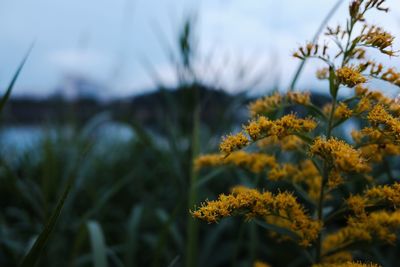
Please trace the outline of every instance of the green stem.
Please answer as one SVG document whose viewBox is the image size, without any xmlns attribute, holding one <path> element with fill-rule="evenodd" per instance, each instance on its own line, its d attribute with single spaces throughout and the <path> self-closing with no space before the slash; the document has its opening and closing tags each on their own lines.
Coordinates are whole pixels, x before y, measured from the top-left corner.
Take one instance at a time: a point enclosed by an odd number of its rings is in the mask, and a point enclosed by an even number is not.
<svg viewBox="0 0 400 267">
<path fill-rule="evenodd" d="M 187 229 L 186 266 L 189 267 L 193 267 L 197 266 L 197 253 L 198 231 L 198 222 L 189 214 L 188 216 Z M 192 149 L 192 162 L 198 156 L 199 152 L 199 137 L 200 115 L 200 108 L 198 100 L 198 91 L 195 87 L 195 101 L 196 105 L 193 116 Z M 188 202 L 188 208 L 192 209 L 196 203 L 197 199 L 197 193 L 198 187 L 196 186 L 198 181 L 198 175 L 192 164 L 191 165 L 190 188 Z"/>
<path fill-rule="evenodd" d="M 325 186 L 328 180 L 330 168 L 326 161 L 324 161 L 323 168 L 323 172 L 320 193 L 318 201 L 317 217 L 320 222 L 322 222 L 324 218 L 323 217 L 323 210 L 325 194 Z M 327 127 L 326 132 L 326 138 L 329 139 L 332 134 L 334 114 L 336 109 L 337 97 L 338 86 L 336 82 L 330 82 L 330 92 L 332 92 L 332 106 Z M 318 264 L 321 260 L 322 237 L 322 233 L 320 232 L 317 239 L 316 256 L 315 260 Z M 330 81 L 334 81 L 334 77 L 330 77 Z"/>
</svg>

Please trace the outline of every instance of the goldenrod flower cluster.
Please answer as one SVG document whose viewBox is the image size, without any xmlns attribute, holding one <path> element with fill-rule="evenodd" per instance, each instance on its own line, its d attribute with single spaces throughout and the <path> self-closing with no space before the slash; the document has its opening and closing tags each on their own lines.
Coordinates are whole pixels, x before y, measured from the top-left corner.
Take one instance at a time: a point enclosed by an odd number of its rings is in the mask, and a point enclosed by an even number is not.
<svg viewBox="0 0 400 267">
<path fill-rule="evenodd" d="M 336 119 L 341 119 L 339 120 L 346 119 L 347 119 L 351 117 L 353 113 L 352 111 L 345 103 L 341 102 L 336 108 L 335 110 L 334 117 Z"/>
<path fill-rule="evenodd" d="M 353 67 L 348 67 L 346 66 L 336 70 L 336 75 L 339 83 L 343 85 L 345 85 L 351 88 L 359 84 L 365 83 L 367 80 L 360 72 L 357 68 Z"/>
<path fill-rule="evenodd" d="M 388 109 L 389 111 L 394 113 L 395 114 L 400 114 L 400 103 L 397 103 L 394 99 L 384 96 L 381 92 L 377 91 L 368 90 L 368 89 L 362 86 L 357 86 L 355 89 L 355 93 L 359 100 L 356 107 L 357 113 L 361 113 L 366 111 L 370 111 L 373 107 L 377 105 L 381 105 Z"/>
<path fill-rule="evenodd" d="M 256 217 L 263 218 L 269 216 L 277 216 L 290 221 L 290 229 L 299 234 L 300 244 L 306 246 L 310 245 L 317 237 L 321 224 L 320 222 L 313 220 L 309 217 L 293 195 L 287 192 L 284 192 L 274 195 L 270 192 L 266 191 L 262 193 L 256 190 L 240 186 L 232 189 L 232 194 L 227 195 L 221 194 L 217 201 L 209 201 L 203 203 L 201 207 L 192 213 L 194 217 L 204 220 L 210 223 L 216 222 L 222 218 L 235 215 L 244 215 L 249 220 Z"/>
<path fill-rule="evenodd" d="M 396 183 L 392 185 L 386 185 L 373 187 L 367 190 L 361 195 L 356 195 L 352 196 L 347 199 L 347 203 L 350 209 L 359 217 L 366 216 L 366 208 L 373 208 L 380 205 L 385 205 L 389 207 L 396 207 L 400 205 L 400 183 Z"/>
<path fill-rule="evenodd" d="M 260 114 L 269 113 L 274 111 L 279 108 L 282 102 L 282 97 L 279 93 L 275 93 L 270 96 L 266 96 L 260 99 L 258 99 L 250 103 L 248 108 L 252 117 L 254 117 Z"/>
<path fill-rule="evenodd" d="M 272 121 L 267 118 L 263 116 L 258 117 L 257 119 L 252 121 L 248 124 L 243 127 L 245 131 L 250 137 L 254 141 L 270 136 L 275 136 L 279 139 L 284 137 L 298 133 L 302 133 L 311 131 L 316 128 L 317 125 L 314 119 L 305 119 L 297 118 L 295 114 L 290 114 L 284 116 L 277 120 Z"/>
<path fill-rule="evenodd" d="M 382 162 L 385 156 L 394 155 L 400 155 L 400 145 L 393 143 L 393 140 L 382 132 L 379 128 L 366 127 L 358 131 L 353 129 L 352 135 L 353 139 L 360 148 L 361 153 L 362 157 L 366 158 L 370 162 Z"/>
<path fill-rule="evenodd" d="M 233 135 L 229 135 L 223 138 L 223 140 L 220 145 L 220 151 L 226 154 L 229 154 L 236 150 L 238 150 L 248 145 L 249 144 L 249 140 L 245 134 L 241 132 L 240 133 Z"/>
<path fill-rule="evenodd" d="M 382 131 L 382 132 L 385 136 L 392 137 L 392 140 L 396 143 L 400 141 L 400 120 L 394 117 L 386 111 L 382 105 L 377 105 L 369 112 L 368 117 L 368 119 L 372 126 Z"/>
<path fill-rule="evenodd" d="M 370 167 L 367 163 L 365 159 L 361 157 L 361 152 L 355 149 L 350 145 L 343 141 L 335 138 L 331 138 L 327 140 L 321 137 L 317 137 L 314 142 L 310 148 L 310 154 L 318 156 L 322 158 L 332 165 L 334 169 L 343 172 L 366 172 L 370 170 Z"/>
<path fill-rule="evenodd" d="M 373 47 L 378 48 L 382 53 L 390 55 L 394 55 L 394 52 L 391 50 L 387 50 L 387 48 L 392 46 L 393 45 L 394 37 L 389 33 L 385 31 L 381 28 L 374 25 L 373 25 L 369 27 L 365 25 L 359 38 L 360 44 Z"/>
<path fill-rule="evenodd" d="M 394 36 L 377 26 L 366 26 L 365 14 L 371 10 L 386 11 L 385 0 L 352 0 L 349 6 L 349 16 L 346 25 L 328 28 L 325 38 L 333 39 L 332 48 L 325 39 L 324 45 L 309 42 L 294 53 L 295 58 L 320 60 L 325 66 L 317 72 L 317 77 L 328 81 L 330 99 L 329 103 L 318 104 L 312 103 L 310 93 L 289 91 L 283 94 L 275 93 L 252 102 L 248 107 L 251 119 L 238 134 L 226 136 L 220 144 L 220 153 L 200 156 L 194 163 L 196 169 L 232 165 L 250 170 L 249 176 L 262 173 L 265 179 L 250 180 L 261 189 L 252 189 L 242 186 L 235 187 L 230 194 L 221 194 L 217 200 L 207 201 L 192 213 L 194 217 L 213 224 L 226 217 L 239 215 L 249 220 L 255 218 L 280 231 L 270 231 L 286 242 L 296 241 L 312 258 L 310 265 L 319 267 L 330 266 L 380 266 L 372 263 L 363 264 L 352 260 L 367 247 L 374 247 L 376 242 L 394 244 L 397 231 L 400 227 L 400 183 L 395 183 L 396 177 L 388 156 L 400 156 L 400 103 L 377 90 L 368 89 L 370 79 L 382 79 L 400 87 L 400 73 L 393 68 L 388 68 L 367 58 L 369 49 L 374 49 L 388 56 L 394 55 L 392 48 Z M 351 97 L 343 97 L 339 92 L 343 86 L 353 88 Z M 348 140 L 346 136 L 350 131 L 353 141 Z M 346 119 L 355 124 L 344 125 Z M 265 266 L 257 262 L 254 266 Z M 301 114 L 296 116 L 295 109 Z"/>
<path fill-rule="evenodd" d="M 277 139 L 283 138 L 289 135 L 311 131 L 316 127 L 316 122 L 312 119 L 304 119 L 298 118 L 293 114 L 288 114 L 277 120 L 273 121 L 264 116 L 260 116 L 246 125 L 243 126 L 245 132 L 240 132 L 234 135 L 231 135 L 224 137 L 220 145 L 220 151 L 225 154 L 229 154 L 236 150 L 238 150 L 250 144 L 250 139 L 254 142 L 267 137 L 272 136 L 279 138 Z"/>
<path fill-rule="evenodd" d="M 248 107 L 250 114 L 253 118 L 259 115 L 264 115 L 275 111 L 283 106 L 296 104 L 308 106 L 311 102 L 310 97 L 310 92 L 288 92 L 283 95 L 277 92 L 276 93 L 256 100 L 250 103 Z"/>
<path fill-rule="evenodd" d="M 400 86 L 400 74 L 396 69 L 392 67 L 385 69 L 383 65 L 384 64 L 373 62 L 375 61 L 369 61 L 363 64 L 362 63 L 362 68 L 371 70 L 369 72 L 369 76 L 391 83 L 395 85 Z"/>
<path fill-rule="evenodd" d="M 194 163 L 195 169 L 198 170 L 208 167 L 212 167 L 226 165 L 233 165 L 239 167 L 245 168 L 249 170 L 254 173 L 260 173 L 268 167 L 273 169 L 277 164 L 275 157 L 273 156 L 262 153 L 250 153 L 243 151 L 237 151 L 225 156 L 222 154 L 213 154 L 203 155 L 197 158 Z"/>
<path fill-rule="evenodd" d="M 373 240 L 377 240 L 391 244 L 396 240 L 396 232 L 400 227 L 400 211 L 391 212 L 383 211 L 377 211 L 361 217 L 350 217 L 347 222 L 347 226 L 338 230 L 337 232 L 327 235 L 323 241 L 323 254 L 329 255 L 333 252 L 337 251 L 339 247 L 343 251 L 347 250 L 352 245 L 362 242 L 369 242 Z"/>
</svg>

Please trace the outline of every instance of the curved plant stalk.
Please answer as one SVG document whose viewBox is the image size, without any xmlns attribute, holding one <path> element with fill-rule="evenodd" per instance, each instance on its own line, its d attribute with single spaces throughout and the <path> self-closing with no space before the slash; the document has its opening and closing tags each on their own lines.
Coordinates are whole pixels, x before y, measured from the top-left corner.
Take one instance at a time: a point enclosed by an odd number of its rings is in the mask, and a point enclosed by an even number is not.
<svg viewBox="0 0 400 267">
<path fill-rule="evenodd" d="M 312 43 L 315 43 L 318 39 L 325 27 L 328 22 L 339 8 L 343 1 L 344 0 L 338 0 L 336 3 L 329 12 L 320 25 L 312 40 Z M 296 85 L 301 73 L 304 68 L 307 59 L 303 59 L 305 60 L 302 60 L 297 69 L 294 75 L 291 83 L 288 90 L 293 91 Z"/>
<path fill-rule="evenodd" d="M 20 63 L 16 71 L 13 76 L 13 77 L 4 94 L 0 100 L 0 113 L 1 113 L 4 107 L 10 96 L 16 82 L 27 60 L 33 48 L 34 44 L 35 43 L 32 43 L 21 62 Z"/>
</svg>

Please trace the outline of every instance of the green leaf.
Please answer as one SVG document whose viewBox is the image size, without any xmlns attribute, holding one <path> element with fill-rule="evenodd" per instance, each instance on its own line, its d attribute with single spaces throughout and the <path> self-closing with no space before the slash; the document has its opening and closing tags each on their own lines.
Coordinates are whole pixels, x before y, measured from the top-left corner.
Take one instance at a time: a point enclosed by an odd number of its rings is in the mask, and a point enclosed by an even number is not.
<svg viewBox="0 0 400 267">
<path fill-rule="evenodd" d="M 6 90 L 6 91 L 0 101 L 0 113 L 1 113 L 3 109 L 11 94 L 13 88 L 18 78 L 20 73 L 28 58 L 31 52 L 33 47 L 33 42 L 32 44 L 29 48 L 23 59 L 19 65 L 11 81 Z"/>
<path fill-rule="evenodd" d="M 92 257 L 93 259 L 94 267 L 106 267 L 108 266 L 107 261 L 107 251 L 105 242 L 102 230 L 100 225 L 95 221 L 88 221 L 87 226 L 89 233 L 92 250 Z"/>
<path fill-rule="evenodd" d="M 136 252 L 137 248 L 139 232 L 139 226 L 142 215 L 143 207 L 142 205 L 138 205 L 132 209 L 129 219 L 127 227 L 128 227 L 128 232 L 126 248 L 125 253 L 126 251 L 126 266 L 130 267 L 134 266 Z"/>
<path fill-rule="evenodd" d="M 41 256 L 42 252 L 45 247 L 52 232 L 53 231 L 65 202 L 68 195 L 72 186 L 72 178 L 67 184 L 65 188 L 61 198 L 58 202 L 56 208 L 51 215 L 49 220 L 29 251 L 23 259 L 19 267 L 32 267 L 36 265 L 40 256 Z"/>
<path fill-rule="evenodd" d="M 334 69 L 335 68 L 331 67 L 329 69 L 329 83 L 330 93 L 333 98 L 336 98 L 337 94 L 336 78 L 336 74 Z"/>
</svg>

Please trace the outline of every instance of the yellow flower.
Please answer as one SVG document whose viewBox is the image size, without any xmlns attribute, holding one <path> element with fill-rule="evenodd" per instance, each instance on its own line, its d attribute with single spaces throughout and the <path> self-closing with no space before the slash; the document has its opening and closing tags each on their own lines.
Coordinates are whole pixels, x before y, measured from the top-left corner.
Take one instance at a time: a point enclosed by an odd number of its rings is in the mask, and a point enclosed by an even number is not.
<svg viewBox="0 0 400 267">
<path fill-rule="evenodd" d="M 337 106 L 335 110 L 334 117 L 337 119 L 347 119 L 351 117 L 352 115 L 352 110 L 348 108 L 348 107 L 345 103 L 341 102 L 340 102 L 338 106 Z"/>
<path fill-rule="evenodd" d="M 400 145 L 394 144 L 391 138 L 386 134 L 378 127 L 375 128 L 371 127 L 366 127 L 359 131 L 353 131 L 352 134 L 353 139 L 360 147 L 362 157 L 366 158 L 370 162 L 381 162 L 386 155 L 400 155 Z"/>
<path fill-rule="evenodd" d="M 329 234 L 324 238 L 322 246 L 323 250 L 323 255 L 329 255 L 329 252 L 339 247 L 343 247 L 348 246 L 354 243 L 363 242 L 369 242 L 374 240 L 392 244 L 396 239 L 396 231 L 400 226 L 400 211 L 391 212 L 383 211 L 379 211 L 368 214 L 364 214 L 360 217 L 349 217 L 346 226 L 331 234 Z M 354 201 L 358 203 L 358 200 Z"/>
<path fill-rule="evenodd" d="M 200 170 L 200 169 L 208 167 L 219 166 L 224 164 L 224 156 L 220 154 L 206 154 L 208 155 L 203 155 L 196 158 L 194 162 L 194 167 L 196 171 Z"/>
<path fill-rule="evenodd" d="M 356 216 L 364 216 L 365 214 L 365 209 L 367 202 L 367 201 L 364 197 L 357 195 L 353 196 L 350 196 L 347 200 L 347 204 L 351 210 L 353 210 Z"/>
<path fill-rule="evenodd" d="M 199 156 L 194 162 L 195 169 L 199 170 L 203 168 L 210 167 L 226 165 L 232 165 L 249 169 L 251 172 L 258 173 L 262 172 L 266 167 L 274 168 L 277 164 L 274 156 L 268 155 L 261 153 L 248 153 L 244 151 L 237 151 L 225 156 L 222 154 L 211 154 Z"/>
<path fill-rule="evenodd" d="M 223 138 L 223 139 L 220 145 L 220 151 L 225 154 L 229 154 L 236 150 L 240 149 L 248 145 L 249 141 L 247 137 L 243 132 L 239 132 L 238 134 L 234 135 L 229 135 Z"/>
<path fill-rule="evenodd" d="M 348 67 L 346 66 L 336 70 L 336 75 L 339 83 L 347 86 L 351 88 L 359 84 L 365 83 L 368 80 L 354 67 Z"/>
<path fill-rule="evenodd" d="M 343 177 L 341 176 L 339 171 L 334 169 L 329 173 L 328 180 L 328 184 L 327 184 L 329 189 L 332 189 L 343 183 Z"/>
<path fill-rule="evenodd" d="M 285 192 L 279 193 L 275 195 L 267 191 L 262 193 L 254 189 L 250 189 L 242 186 L 238 186 L 233 189 L 231 194 L 227 195 L 221 194 L 217 200 L 213 201 L 208 201 L 202 204 L 200 208 L 192 212 L 192 216 L 206 221 L 210 223 L 214 223 L 223 218 L 236 215 L 244 215 L 248 220 L 257 217 L 264 218 L 268 216 L 277 216 L 290 221 L 289 229 L 299 235 L 299 244 L 305 246 L 309 246 L 317 237 L 321 227 L 321 223 L 310 218 L 305 212 L 303 208 L 292 194 Z"/>
<path fill-rule="evenodd" d="M 286 97 L 287 102 L 293 104 L 307 105 L 311 103 L 310 96 L 310 92 L 293 92 L 289 91 L 291 92 L 287 92 Z"/>
<path fill-rule="evenodd" d="M 361 113 L 370 110 L 372 106 L 371 103 L 370 99 L 367 97 L 362 97 L 359 102 L 358 102 L 356 107 L 355 110 L 356 113 Z"/>
<path fill-rule="evenodd" d="M 275 111 L 279 108 L 286 105 L 291 105 L 296 104 L 303 105 L 307 105 L 311 103 L 310 96 L 310 92 L 288 92 L 284 95 L 282 95 L 277 92 L 271 95 L 263 97 L 254 101 L 250 103 L 248 107 L 251 117 L 256 117 L 259 115 L 264 115 Z"/>
<path fill-rule="evenodd" d="M 269 171 L 268 174 L 268 178 L 272 181 L 276 181 L 291 177 L 292 176 L 299 170 L 292 164 L 287 163 L 280 166 L 277 166 Z"/>
<path fill-rule="evenodd" d="M 394 206 L 399 206 L 400 204 L 400 183 L 396 183 L 392 185 L 386 185 L 375 187 L 368 189 L 365 193 L 365 197 L 366 197 L 371 200 L 374 199 L 375 202 L 384 200 L 388 201 Z"/>
<path fill-rule="evenodd" d="M 363 45 L 378 48 L 382 53 L 390 55 L 394 55 L 394 52 L 391 50 L 387 50 L 388 47 L 392 46 L 394 39 L 394 37 L 389 33 L 383 30 L 382 28 L 373 25 L 369 27 L 365 26 L 360 37 L 360 41 Z"/>
<path fill-rule="evenodd" d="M 246 133 L 250 136 L 253 141 L 257 141 L 263 138 L 271 136 L 275 136 L 280 139 L 293 134 L 298 133 L 308 132 L 312 130 L 316 127 L 316 122 L 311 119 L 305 119 L 297 118 L 294 114 L 290 114 L 284 116 L 279 119 L 272 121 L 267 118 L 263 116 L 258 117 L 258 119 L 252 121 L 248 124 L 243 126 Z"/>
<path fill-rule="evenodd" d="M 331 138 L 327 140 L 319 137 L 313 141 L 314 142 L 310 148 L 311 155 L 316 155 L 322 158 L 332 164 L 335 169 L 339 171 L 348 172 L 366 172 L 370 170 L 370 166 L 366 162 L 364 158 L 362 158 L 360 151 L 355 149 L 350 145 L 343 141 L 335 138 Z"/>
<path fill-rule="evenodd" d="M 258 99 L 254 101 L 249 104 L 248 108 L 252 117 L 255 117 L 260 114 L 269 113 L 274 111 L 279 107 L 282 102 L 282 98 L 280 94 L 277 92 L 270 96 L 266 96 L 262 98 Z"/>
<path fill-rule="evenodd" d="M 388 136 L 392 137 L 394 142 L 399 142 L 400 140 L 400 121 L 387 112 L 382 105 L 376 105 L 369 113 L 368 115 L 368 119 L 371 123 L 373 127 L 375 127 L 380 130 L 387 136 Z M 383 126 L 383 129 L 379 127 Z"/>
</svg>

